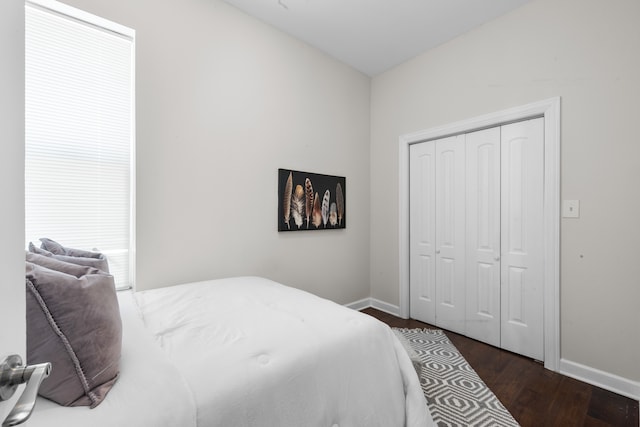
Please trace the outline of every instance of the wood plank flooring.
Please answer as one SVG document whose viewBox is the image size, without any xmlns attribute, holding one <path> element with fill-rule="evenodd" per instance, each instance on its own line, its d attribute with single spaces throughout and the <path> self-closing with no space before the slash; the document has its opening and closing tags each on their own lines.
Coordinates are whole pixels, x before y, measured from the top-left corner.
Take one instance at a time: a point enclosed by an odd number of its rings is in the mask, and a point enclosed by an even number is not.
<svg viewBox="0 0 640 427">
<path fill-rule="evenodd" d="M 638 401 L 627 398 L 605 390 L 545 369 L 541 363 L 491 346 L 451 332 L 445 331 L 450 340 L 457 348 L 482 379 L 514 417 L 523 427 L 538 426 L 592 426 L 639 427 Z M 392 327 L 411 328 L 429 328 L 436 329 L 436 327 L 411 319 L 405 320 L 372 308 L 368 308 L 361 311 L 382 321 Z"/>
</svg>

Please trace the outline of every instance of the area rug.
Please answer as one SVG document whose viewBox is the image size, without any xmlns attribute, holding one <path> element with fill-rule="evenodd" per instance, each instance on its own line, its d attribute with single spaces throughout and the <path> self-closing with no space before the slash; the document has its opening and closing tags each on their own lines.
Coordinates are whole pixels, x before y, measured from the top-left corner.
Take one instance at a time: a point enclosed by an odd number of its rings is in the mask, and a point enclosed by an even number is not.
<svg viewBox="0 0 640 427">
<path fill-rule="evenodd" d="M 450 341 L 442 330 L 394 328 L 404 336 L 418 355 L 422 363 L 421 384 L 434 421 L 437 426 L 520 426 L 513 417 L 481 379 Z"/>
</svg>

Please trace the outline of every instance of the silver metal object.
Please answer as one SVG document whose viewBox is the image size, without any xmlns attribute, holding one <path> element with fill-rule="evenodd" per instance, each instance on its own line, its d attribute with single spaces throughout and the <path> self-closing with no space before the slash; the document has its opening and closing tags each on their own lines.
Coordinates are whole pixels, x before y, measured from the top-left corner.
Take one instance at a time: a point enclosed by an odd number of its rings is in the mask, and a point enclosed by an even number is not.
<svg viewBox="0 0 640 427">
<path fill-rule="evenodd" d="M 22 365 L 22 359 L 17 355 L 11 355 L 4 360 L 0 366 L 0 401 L 4 401 L 11 398 L 20 384 L 26 383 L 26 386 L 22 394 L 9 414 L 2 424 L 2 427 L 14 426 L 22 423 L 26 421 L 32 413 L 40 386 L 43 380 L 48 377 L 51 371 L 51 364 L 47 363 L 25 366 Z"/>
</svg>

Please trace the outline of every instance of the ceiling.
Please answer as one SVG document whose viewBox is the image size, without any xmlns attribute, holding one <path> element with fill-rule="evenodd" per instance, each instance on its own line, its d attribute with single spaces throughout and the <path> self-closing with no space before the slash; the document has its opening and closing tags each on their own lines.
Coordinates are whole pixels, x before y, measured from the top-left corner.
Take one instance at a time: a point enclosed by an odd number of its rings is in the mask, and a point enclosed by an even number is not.
<svg viewBox="0 0 640 427">
<path fill-rule="evenodd" d="M 456 37 L 484 23 L 521 6 L 531 0 L 223 0 L 227 3 L 325 52 L 339 60 L 370 76 L 375 76 L 421 53 Z"/>
</svg>

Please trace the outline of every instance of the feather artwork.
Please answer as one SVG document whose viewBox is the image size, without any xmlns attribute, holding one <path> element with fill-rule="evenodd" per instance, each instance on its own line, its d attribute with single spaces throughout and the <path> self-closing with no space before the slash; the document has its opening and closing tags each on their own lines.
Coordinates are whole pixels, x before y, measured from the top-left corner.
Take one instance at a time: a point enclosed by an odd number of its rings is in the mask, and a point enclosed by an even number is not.
<svg viewBox="0 0 640 427">
<path fill-rule="evenodd" d="M 342 219 L 344 215 L 344 197 L 341 185 L 338 183 L 336 187 L 336 196 L 337 210 L 338 224 L 342 226 Z"/>
<path fill-rule="evenodd" d="M 309 178 L 305 178 L 305 190 L 306 200 L 305 209 L 307 225 L 307 228 L 309 228 L 310 218 L 312 215 L 314 200 L 314 196 L 313 187 L 311 182 Z"/>
<path fill-rule="evenodd" d="M 284 220 L 290 230 L 290 223 L 289 225 L 290 217 L 291 206 L 292 190 L 293 183 L 292 176 L 292 172 L 290 172 L 287 180 L 285 185 L 283 197 L 283 210 Z"/>
<path fill-rule="evenodd" d="M 303 223 L 303 219 L 305 211 L 305 196 L 304 191 L 301 185 L 297 185 L 293 194 L 291 205 L 291 214 L 296 225 L 299 230 Z"/>
<path fill-rule="evenodd" d="M 312 215 L 312 224 L 317 228 L 319 228 L 322 223 L 322 215 L 319 197 L 318 193 L 316 191 L 314 198 L 313 208 Z"/>
<path fill-rule="evenodd" d="M 330 191 L 327 189 L 324 194 L 324 196 L 322 202 L 321 211 L 322 217 L 322 221 L 325 228 L 328 220 L 329 209 L 330 197 Z"/>
<path fill-rule="evenodd" d="M 336 203 L 332 202 L 330 206 L 329 213 L 329 222 L 332 227 L 335 227 L 337 223 L 337 210 Z"/>
</svg>

